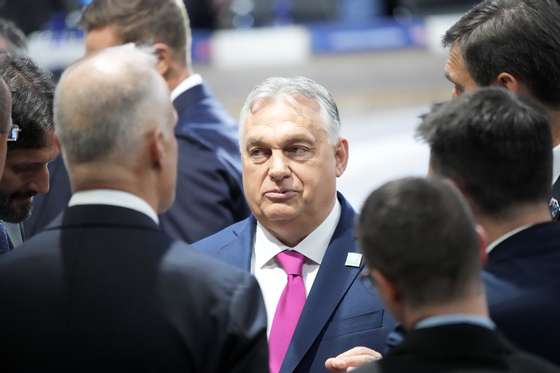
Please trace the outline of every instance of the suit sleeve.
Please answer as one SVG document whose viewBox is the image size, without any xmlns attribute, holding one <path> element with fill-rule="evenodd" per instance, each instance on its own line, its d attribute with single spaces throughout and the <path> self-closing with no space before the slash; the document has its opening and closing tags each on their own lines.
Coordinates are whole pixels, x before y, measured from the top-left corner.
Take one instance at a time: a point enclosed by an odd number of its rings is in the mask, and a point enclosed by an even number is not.
<svg viewBox="0 0 560 373">
<path fill-rule="evenodd" d="M 249 211 L 245 202 L 240 183 L 220 161 L 214 152 L 194 143 L 183 140 L 179 153 L 179 166 L 177 183 L 176 198 L 174 204 L 170 210 L 161 216 L 161 224 L 164 231 L 176 239 L 192 243 L 208 236 L 246 217 Z"/>
<path fill-rule="evenodd" d="M 265 308 L 259 286 L 253 276 L 247 275 L 244 281 L 240 283 L 233 294 L 229 308 L 229 316 L 226 341 L 223 351 L 223 356 L 219 372 L 242 373 L 252 372 L 259 373 L 268 371 L 268 349 L 266 327 L 267 323 Z"/>
</svg>

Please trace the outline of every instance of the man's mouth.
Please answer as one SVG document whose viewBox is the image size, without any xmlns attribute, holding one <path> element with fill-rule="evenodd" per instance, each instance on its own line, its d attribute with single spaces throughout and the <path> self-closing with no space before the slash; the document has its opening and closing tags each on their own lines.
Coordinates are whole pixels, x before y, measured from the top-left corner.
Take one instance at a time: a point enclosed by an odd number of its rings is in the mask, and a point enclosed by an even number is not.
<svg viewBox="0 0 560 373">
<path fill-rule="evenodd" d="M 274 202 L 280 202 L 285 201 L 293 197 L 297 194 L 297 192 L 293 190 L 272 190 L 264 193 L 265 197 Z"/>
</svg>

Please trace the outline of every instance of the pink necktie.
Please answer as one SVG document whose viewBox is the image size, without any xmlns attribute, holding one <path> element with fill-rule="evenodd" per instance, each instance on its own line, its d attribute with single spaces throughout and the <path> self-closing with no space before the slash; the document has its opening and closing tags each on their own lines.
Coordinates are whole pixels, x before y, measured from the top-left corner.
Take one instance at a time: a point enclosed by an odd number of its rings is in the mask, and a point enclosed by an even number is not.
<svg viewBox="0 0 560 373">
<path fill-rule="evenodd" d="M 281 366 L 305 303 L 306 299 L 306 292 L 302 276 L 302 268 L 305 258 L 302 254 L 294 251 L 284 251 L 276 255 L 276 260 L 287 274 L 287 283 L 278 302 L 271 328 L 269 339 L 269 358 L 270 372 L 275 373 L 279 372 Z"/>
</svg>

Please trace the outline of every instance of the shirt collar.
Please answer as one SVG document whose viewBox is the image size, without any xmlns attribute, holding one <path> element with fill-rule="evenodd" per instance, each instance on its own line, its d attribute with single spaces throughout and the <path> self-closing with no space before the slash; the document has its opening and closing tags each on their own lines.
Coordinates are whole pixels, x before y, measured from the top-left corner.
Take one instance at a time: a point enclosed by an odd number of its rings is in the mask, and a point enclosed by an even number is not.
<svg viewBox="0 0 560 373">
<path fill-rule="evenodd" d="M 182 81 L 179 85 L 174 88 L 171 93 L 171 100 L 173 101 L 183 93 L 192 88 L 198 85 L 202 84 L 202 77 L 198 74 L 193 74 L 188 77 Z"/>
<path fill-rule="evenodd" d="M 560 176 L 560 145 L 558 145 L 553 148 L 553 161 L 552 180 L 553 185 Z"/>
<path fill-rule="evenodd" d="M 415 329 L 420 329 L 433 327 L 446 325 L 459 324 L 470 324 L 479 326 L 484 327 L 490 329 L 495 329 L 495 324 L 487 317 L 475 315 L 467 314 L 449 314 L 447 315 L 439 315 L 426 318 L 420 321 L 415 325 Z"/>
<path fill-rule="evenodd" d="M 516 234 L 524 230 L 529 228 L 535 224 L 527 224 L 529 225 L 524 225 L 517 228 L 508 232 L 495 240 L 488 245 L 486 249 L 486 253 L 489 254 L 493 249 L 506 240 Z"/>
<path fill-rule="evenodd" d="M 335 203 L 331 211 L 325 220 L 303 240 L 299 244 L 294 247 L 289 247 L 282 243 L 267 230 L 261 224 L 257 222 L 255 237 L 255 248 L 254 252 L 255 264 L 255 268 L 262 268 L 271 262 L 272 259 L 279 253 L 285 250 L 293 250 L 299 252 L 312 261 L 317 264 L 321 264 L 324 255 L 340 219 L 341 211 L 341 207 L 339 201 L 335 198 Z"/>
<path fill-rule="evenodd" d="M 128 208 L 144 214 L 151 218 L 156 224 L 159 224 L 159 220 L 157 214 L 149 204 L 144 200 L 137 196 L 127 192 L 117 190 L 105 189 L 96 189 L 94 190 L 81 191 L 73 194 L 69 202 L 69 206 L 100 204 Z"/>
</svg>

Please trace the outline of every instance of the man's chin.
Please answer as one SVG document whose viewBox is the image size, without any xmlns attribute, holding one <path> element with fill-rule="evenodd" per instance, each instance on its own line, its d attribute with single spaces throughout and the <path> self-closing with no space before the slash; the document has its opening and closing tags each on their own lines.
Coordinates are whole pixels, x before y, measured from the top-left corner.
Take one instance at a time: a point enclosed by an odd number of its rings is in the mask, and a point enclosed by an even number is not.
<svg viewBox="0 0 560 373">
<path fill-rule="evenodd" d="M 19 203 L 16 205 L 12 204 L 8 210 L 0 211 L 0 219 L 6 222 L 13 223 L 20 223 L 27 219 L 31 215 L 32 203 L 31 201 L 27 203 Z"/>
<path fill-rule="evenodd" d="M 271 206 L 265 210 L 263 215 L 268 221 L 277 223 L 281 223 L 283 222 L 288 223 L 293 221 L 299 216 L 298 212 L 294 207 L 285 205 L 278 206 Z"/>
</svg>

